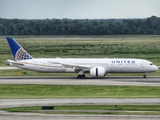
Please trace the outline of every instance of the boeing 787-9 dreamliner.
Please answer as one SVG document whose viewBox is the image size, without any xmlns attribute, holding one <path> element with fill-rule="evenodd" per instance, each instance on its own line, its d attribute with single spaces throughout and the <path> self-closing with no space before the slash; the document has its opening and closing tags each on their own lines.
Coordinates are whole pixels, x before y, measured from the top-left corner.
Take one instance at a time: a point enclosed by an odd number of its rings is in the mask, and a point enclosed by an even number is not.
<svg viewBox="0 0 160 120">
<path fill-rule="evenodd" d="M 144 78 L 146 78 L 146 74 L 150 72 L 154 72 L 158 70 L 158 67 L 151 62 L 147 60 L 142 59 L 122 58 L 35 58 L 33 57 L 24 50 L 13 38 L 7 37 L 7 40 L 11 50 L 14 57 L 14 60 L 7 60 L 8 64 L 12 66 L 24 69 L 36 71 L 41 72 L 60 73 L 78 73 L 77 79 L 78 78 L 85 78 L 85 73 L 90 73 L 90 76 L 97 77 L 104 77 L 109 73 L 144 73 Z"/>
</svg>

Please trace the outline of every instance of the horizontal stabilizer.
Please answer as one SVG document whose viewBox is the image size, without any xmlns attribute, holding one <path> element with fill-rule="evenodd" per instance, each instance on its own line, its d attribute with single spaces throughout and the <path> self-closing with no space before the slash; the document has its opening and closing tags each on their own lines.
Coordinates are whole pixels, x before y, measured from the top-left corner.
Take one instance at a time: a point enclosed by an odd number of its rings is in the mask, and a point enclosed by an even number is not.
<svg viewBox="0 0 160 120">
<path fill-rule="evenodd" d="M 12 64 L 17 65 L 24 65 L 24 64 L 11 60 L 7 60 L 7 64 L 9 65 L 11 64 L 14 65 Z"/>
</svg>

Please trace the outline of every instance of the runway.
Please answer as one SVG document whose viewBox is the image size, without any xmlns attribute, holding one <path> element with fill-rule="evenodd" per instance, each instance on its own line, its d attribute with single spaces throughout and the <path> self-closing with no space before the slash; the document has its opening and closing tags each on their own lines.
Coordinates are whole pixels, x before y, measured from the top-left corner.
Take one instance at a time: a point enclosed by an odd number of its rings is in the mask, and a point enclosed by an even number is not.
<svg viewBox="0 0 160 120">
<path fill-rule="evenodd" d="M 93 115 L 95 114 L 91 115 L 72 115 L 56 114 L 48 114 L 32 113 L 8 113 L 1 111 L 0 112 L 0 120 L 87 120 L 85 119 L 90 120 L 116 120 L 114 119 L 123 120 L 159 120 L 160 118 L 160 116 L 154 115 Z"/>
<path fill-rule="evenodd" d="M 120 76 L 118 77 L 114 77 L 96 78 L 88 77 L 85 79 L 78 79 L 75 77 L 0 77 L 0 84 L 44 84 L 61 85 L 106 85 L 123 86 L 160 86 L 160 76 L 154 77 L 146 77 L 148 78 L 136 77 L 131 76 L 129 77 Z"/>
<path fill-rule="evenodd" d="M 74 98 L 70 99 L 0 99 L 0 108 L 14 107 L 25 106 L 46 106 L 63 105 L 123 105 L 130 104 L 128 105 L 134 104 L 138 105 L 139 104 L 160 104 L 160 98 L 128 98 L 96 98 L 80 98 L 82 99 L 77 98 Z"/>
</svg>

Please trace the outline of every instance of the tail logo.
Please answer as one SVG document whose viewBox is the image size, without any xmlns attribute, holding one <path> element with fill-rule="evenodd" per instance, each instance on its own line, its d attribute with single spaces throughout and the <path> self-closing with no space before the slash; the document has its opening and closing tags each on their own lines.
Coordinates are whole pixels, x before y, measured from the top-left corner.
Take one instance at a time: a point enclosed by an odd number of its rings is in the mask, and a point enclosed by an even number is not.
<svg viewBox="0 0 160 120">
<path fill-rule="evenodd" d="M 23 60 L 32 59 L 32 57 L 22 48 L 21 48 L 16 52 L 15 59 L 16 60 Z"/>
</svg>

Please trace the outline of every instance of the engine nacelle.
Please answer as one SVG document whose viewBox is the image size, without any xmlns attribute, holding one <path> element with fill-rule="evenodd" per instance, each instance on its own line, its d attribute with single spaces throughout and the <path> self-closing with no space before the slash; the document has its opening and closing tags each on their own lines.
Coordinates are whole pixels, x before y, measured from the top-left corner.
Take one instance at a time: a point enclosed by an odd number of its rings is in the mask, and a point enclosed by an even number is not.
<svg viewBox="0 0 160 120">
<path fill-rule="evenodd" d="M 102 77 L 106 76 L 107 72 L 107 70 L 105 68 L 101 67 L 93 67 L 95 68 L 91 68 L 90 71 L 90 75 L 96 77 Z"/>
</svg>

